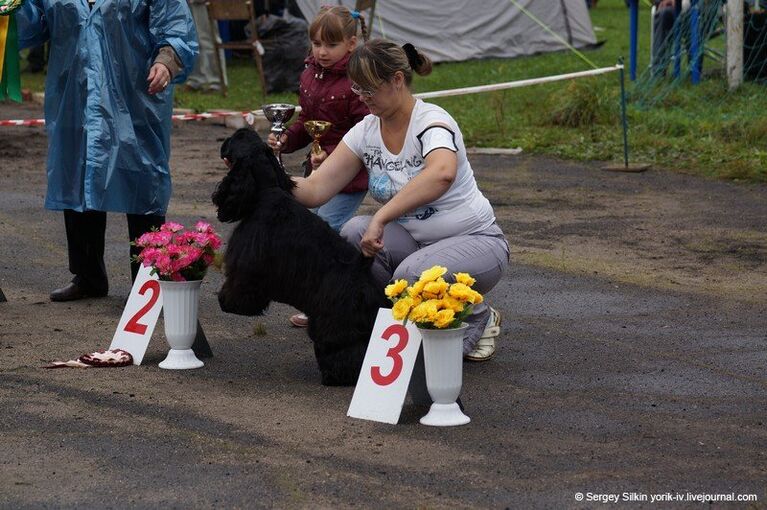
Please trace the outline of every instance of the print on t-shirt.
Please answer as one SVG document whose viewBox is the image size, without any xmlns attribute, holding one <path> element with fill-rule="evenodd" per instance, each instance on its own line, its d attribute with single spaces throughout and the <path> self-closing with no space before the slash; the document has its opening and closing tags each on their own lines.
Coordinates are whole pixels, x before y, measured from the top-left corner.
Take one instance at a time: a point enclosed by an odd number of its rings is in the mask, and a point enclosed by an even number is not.
<svg viewBox="0 0 767 510">
<path fill-rule="evenodd" d="M 495 219 L 491 205 L 478 188 L 468 159 L 460 130 L 450 115 L 438 106 L 425 103 L 419 99 L 414 106 L 405 139 L 399 154 L 391 154 L 385 146 L 381 132 L 380 118 L 370 114 L 344 135 L 344 143 L 363 163 L 369 174 L 369 191 L 372 198 L 380 203 L 387 203 L 415 177 L 423 171 L 427 155 L 437 149 L 443 148 L 456 153 L 456 172 L 454 182 L 440 197 L 400 216 L 396 221 L 406 229 L 418 243 L 427 244 L 451 237 L 482 232 L 491 226 Z"/>
<path fill-rule="evenodd" d="M 386 203 L 408 182 L 420 171 L 424 162 L 418 154 L 404 160 L 396 159 L 388 159 L 379 146 L 371 145 L 365 145 L 362 160 L 369 173 L 369 192 L 374 199 L 382 203 Z"/>
</svg>

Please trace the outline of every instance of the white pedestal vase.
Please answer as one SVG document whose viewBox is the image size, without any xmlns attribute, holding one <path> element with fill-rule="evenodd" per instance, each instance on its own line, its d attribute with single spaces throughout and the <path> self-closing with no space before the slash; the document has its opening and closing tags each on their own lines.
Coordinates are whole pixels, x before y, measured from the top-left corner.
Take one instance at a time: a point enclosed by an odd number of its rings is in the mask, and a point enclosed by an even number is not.
<svg viewBox="0 0 767 510">
<path fill-rule="evenodd" d="M 203 367 L 204 363 L 197 358 L 191 348 L 196 337 L 199 295 L 201 280 L 180 282 L 170 281 L 160 281 L 163 303 L 164 325 L 167 342 L 171 348 L 165 360 L 160 363 L 159 367 L 165 369 L 190 369 Z"/>
<path fill-rule="evenodd" d="M 433 403 L 427 415 L 421 418 L 420 423 L 425 425 L 436 426 L 455 426 L 470 423 L 470 418 L 463 413 L 456 401 L 460 394 L 462 383 L 463 340 L 465 331 L 468 325 L 464 322 L 461 327 L 449 329 L 419 329 L 423 340 L 424 358 L 427 388 Z"/>
</svg>

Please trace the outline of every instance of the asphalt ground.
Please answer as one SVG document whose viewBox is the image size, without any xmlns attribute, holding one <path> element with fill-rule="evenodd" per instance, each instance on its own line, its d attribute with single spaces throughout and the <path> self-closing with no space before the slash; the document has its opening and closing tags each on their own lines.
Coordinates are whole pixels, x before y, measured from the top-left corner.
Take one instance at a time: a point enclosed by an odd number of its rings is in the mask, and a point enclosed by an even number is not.
<svg viewBox="0 0 767 510">
<path fill-rule="evenodd" d="M 505 317 L 496 357 L 487 363 L 464 365 L 463 401 L 472 423 L 463 427 L 440 429 L 419 425 L 420 410 L 408 404 L 397 426 L 346 418 L 353 389 L 322 387 L 306 332 L 289 326 L 290 307 L 276 303 L 266 317 L 246 318 L 221 313 L 215 297 L 222 275 L 212 270 L 203 285 L 199 316 L 215 355 L 200 370 L 168 371 L 157 368 L 167 350 L 160 322 L 141 367 L 44 370 L 41 365 L 109 346 L 129 288 L 126 221 L 120 214 L 109 215 L 106 260 L 111 282 L 108 298 L 51 304 L 47 293 L 69 280 L 62 213 L 43 210 L 46 138 L 41 128 L 0 128 L 0 287 L 9 301 L 0 304 L 0 508 L 263 508 L 414 508 L 589 508 L 605 506 L 595 498 L 618 495 L 617 507 L 700 507 L 700 502 L 650 503 L 653 495 L 753 494 L 759 499 L 750 503 L 713 503 L 712 507 L 765 508 L 767 391 L 766 238 L 767 187 L 704 180 L 654 169 L 642 174 L 607 173 L 597 164 L 579 164 L 529 156 L 476 155 L 471 158 L 480 185 L 490 199 L 514 250 L 507 275 L 486 298 Z M 220 141 L 232 130 L 209 123 L 187 123 L 173 130 L 174 193 L 167 218 L 186 223 L 205 217 L 227 236 L 232 226 L 217 224 L 209 195 L 224 170 L 217 157 Z M 42 115 L 38 107 L 0 105 L 0 118 L 32 118 Z M 295 169 L 300 157 L 290 156 L 285 162 Z"/>
</svg>

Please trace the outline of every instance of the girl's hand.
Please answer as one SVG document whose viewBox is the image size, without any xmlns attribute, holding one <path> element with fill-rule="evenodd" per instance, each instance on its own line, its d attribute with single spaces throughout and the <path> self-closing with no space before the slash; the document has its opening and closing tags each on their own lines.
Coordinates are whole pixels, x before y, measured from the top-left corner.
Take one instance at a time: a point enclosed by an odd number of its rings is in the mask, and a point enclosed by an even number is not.
<svg viewBox="0 0 767 510">
<path fill-rule="evenodd" d="M 286 143 L 287 139 L 287 134 L 281 134 L 279 142 L 275 134 L 269 133 L 267 140 L 267 144 L 274 150 L 278 150 Z"/>
<path fill-rule="evenodd" d="M 363 254 L 368 257 L 374 257 L 380 250 L 384 248 L 383 238 L 384 226 L 374 215 L 369 225 L 361 240 L 361 250 Z"/>
<path fill-rule="evenodd" d="M 312 170 L 316 170 L 320 165 L 329 155 L 323 150 L 318 154 L 311 153 L 310 161 L 312 166 Z"/>
<path fill-rule="evenodd" d="M 148 93 L 153 95 L 164 90 L 169 84 L 171 80 L 170 72 L 164 64 L 160 63 L 155 63 L 151 68 L 146 82 L 149 82 L 148 89 Z"/>
</svg>

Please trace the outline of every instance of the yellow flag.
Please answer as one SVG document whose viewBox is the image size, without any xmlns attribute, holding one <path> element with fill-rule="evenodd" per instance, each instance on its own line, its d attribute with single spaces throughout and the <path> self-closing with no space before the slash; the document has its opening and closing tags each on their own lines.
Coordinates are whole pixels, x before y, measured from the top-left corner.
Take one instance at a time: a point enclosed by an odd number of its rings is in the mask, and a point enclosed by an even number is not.
<svg viewBox="0 0 767 510">
<path fill-rule="evenodd" d="M 10 18 L 7 16 L 0 16 L 0 76 L 2 76 L 3 66 L 5 58 L 5 51 Z"/>
</svg>

